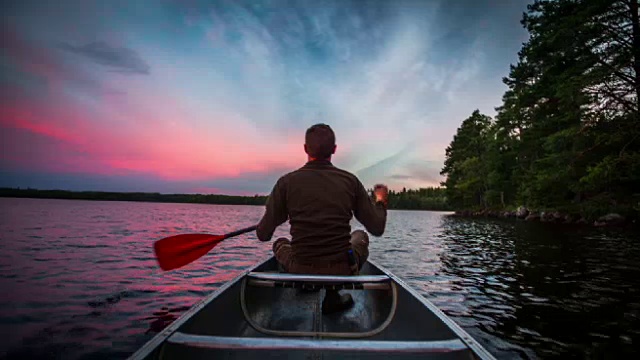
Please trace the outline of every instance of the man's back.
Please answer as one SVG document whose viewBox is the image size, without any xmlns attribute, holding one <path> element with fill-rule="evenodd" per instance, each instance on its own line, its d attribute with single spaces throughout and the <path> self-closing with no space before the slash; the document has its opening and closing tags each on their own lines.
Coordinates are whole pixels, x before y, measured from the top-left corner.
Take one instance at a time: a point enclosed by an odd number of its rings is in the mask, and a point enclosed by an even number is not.
<svg viewBox="0 0 640 360">
<path fill-rule="evenodd" d="M 388 197 L 388 188 L 384 185 L 376 185 L 374 192 L 375 204 L 369 197 L 363 185 L 353 174 L 335 167 L 331 164 L 331 157 L 336 152 L 335 135 L 327 124 L 316 124 L 306 130 L 304 149 L 308 157 L 308 163 L 303 167 L 280 178 L 274 187 L 267 201 L 266 210 L 255 231 L 260 241 L 269 241 L 277 226 L 290 219 L 292 240 L 282 237 L 273 242 L 274 255 L 283 270 L 295 273 L 334 275 L 356 275 L 368 258 L 369 237 L 366 232 L 359 230 L 350 232 L 350 220 L 354 215 L 372 235 L 379 236 L 383 234 L 386 222 L 386 208 Z M 354 301 L 349 293 L 340 295 L 338 291 L 327 289 L 322 305 L 323 315 L 345 310 L 353 305 Z"/>
<path fill-rule="evenodd" d="M 360 181 L 352 174 L 336 167 L 326 160 L 309 161 L 305 166 L 280 178 L 274 188 L 268 200 L 266 213 L 258 226 L 258 237 L 262 240 L 269 240 L 275 228 L 289 218 L 292 238 L 291 244 L 293 256 L 297 261 L 310 263 L 339 260 L 344 258 L 350 246 L 350 222 L 353 215 L 375 236 L 383 234 L 386 221 L 386 209 L 372 203 Z"/>
</svg>

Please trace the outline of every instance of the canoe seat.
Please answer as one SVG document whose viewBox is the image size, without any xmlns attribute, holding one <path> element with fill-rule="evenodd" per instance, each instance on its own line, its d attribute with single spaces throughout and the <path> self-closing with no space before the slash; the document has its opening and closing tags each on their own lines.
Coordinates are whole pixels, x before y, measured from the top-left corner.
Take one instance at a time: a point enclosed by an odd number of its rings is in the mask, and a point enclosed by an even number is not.
<svg viewBox="0 0 640 360">
<path fill-rule="evenodd" d="M 329 275 L 316 275 L 261 272 L 251 272 L 247 275 L 248 285 L 262 287 L 299 288 L 313 290 L 321 289 L 340 290 L 386 290 L 390 289 L 391 279 L 386 275 L 369 275 L 351 276 Z"/>
<path fill-rule="evenodd" d="M 398 301 L 397 287 L 392 279 L 387 275 L 369 275 L 351 276 L 296 274 L 269 272 L 250 272 L 242 279 L 240 293 L 240 305 L 246 321 L 254 330 L 271 336 L 341 338 L 360 338 L 371 337 L 385 330 L 394 318 Z M 351 290 L 386 290 L 388 294 L 377 294 L 381 297 L 387 299 L 386 306 L 378 307 L 370 303 L 367 309 L 362 308 L 365 301 L 358 301 L 358 296 L 354 294 L 355 306 L 353 311 L 354 321 L 349 321 L 343 317 L 344 321 L 324 319 L 320 310 L 319 297 L 304 296 L 298 297 L 291 289 L 302 289 Z M 259 304 L 266 302 L 276 304 L 287 304 L 285 309 L 272 306 L 264 307 Z M 361 321 L 360 316 L 367 316 L 370 321 Z M 250 301 L 255 306 L 250 310 Z M 251 292 L 252 296 L 247 296 L 247 292 Z M 359 299 L 371 299 L 364 296 Z M 372 313 L 376 316 L 369 317 Z"/>
<path fill-rule="evenodd" d="M 238 337 L 196 335 L 179 332 L 175 332 L 167 339 L 168 343 L 203 349 L 236 350 L 290 351 L 295 350 L 345 352 L 358 353 L 382 353 L 405 354 L 446 353 L 463 352 L 468 350 L 467 346 L 459 339 L 428 341 L 392 341 L 380 340 L 376 341 L 366 340 L 331 340 L 309 339 Z"/>
</svg>

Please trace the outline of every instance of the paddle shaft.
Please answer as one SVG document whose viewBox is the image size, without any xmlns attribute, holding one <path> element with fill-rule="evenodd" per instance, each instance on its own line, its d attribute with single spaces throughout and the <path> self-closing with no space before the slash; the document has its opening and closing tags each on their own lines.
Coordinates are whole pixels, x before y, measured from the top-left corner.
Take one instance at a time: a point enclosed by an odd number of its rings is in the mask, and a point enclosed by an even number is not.
<svg viewBox="0 0 640 360">
<path fill-rule="evenodd" d="M 225 239 L 239 235 L 256 230 L 257 226 L 258 225 L 255 225 L 245 228 L 232 232 L 223 235 L 223 239 Z"/>
</svg>

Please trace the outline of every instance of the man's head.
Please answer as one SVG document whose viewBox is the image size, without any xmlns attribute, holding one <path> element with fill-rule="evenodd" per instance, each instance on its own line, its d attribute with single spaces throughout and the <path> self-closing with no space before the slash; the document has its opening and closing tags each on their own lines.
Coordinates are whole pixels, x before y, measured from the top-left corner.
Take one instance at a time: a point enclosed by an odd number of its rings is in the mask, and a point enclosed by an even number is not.
<svg viewBox="0 0 640 360">
<path fill-rule="evenodd" d="M 336 148 L 335 139 L 335 135 L 330 126 L 320 123 L 322 124 L 316 124 L 307 129 L 305 136 L 305 143 L 304 148 L 309 157 L 315 159 L 330 159 L 335 152 Z"/>
</svg>

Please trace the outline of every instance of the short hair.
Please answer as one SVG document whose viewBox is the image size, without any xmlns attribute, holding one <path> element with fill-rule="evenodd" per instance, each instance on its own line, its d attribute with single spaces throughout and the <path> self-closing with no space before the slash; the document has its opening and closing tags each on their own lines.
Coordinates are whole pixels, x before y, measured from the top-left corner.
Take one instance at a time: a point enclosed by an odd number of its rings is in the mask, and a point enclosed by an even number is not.
<svg viewBox="0 0 640 360">
<path fill-rule="evenodd" d="M 305 136 L 305 142 L 308 155 L 314 158 L 323 159 L 329 158 L 333 154 L 335 146 L 335 135 L 330 126 L 322 123 L 314 125 L 307 129 Z"/>
</svg>

